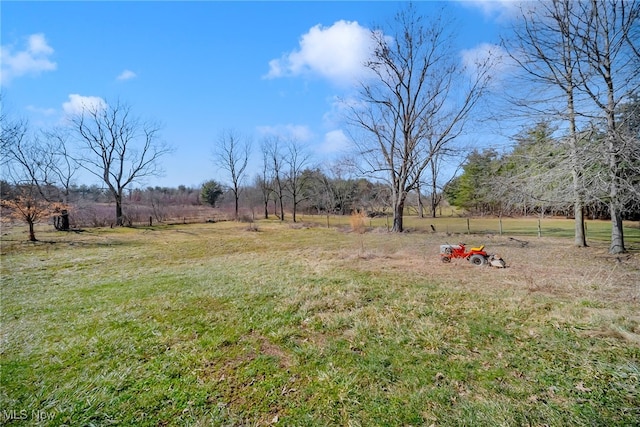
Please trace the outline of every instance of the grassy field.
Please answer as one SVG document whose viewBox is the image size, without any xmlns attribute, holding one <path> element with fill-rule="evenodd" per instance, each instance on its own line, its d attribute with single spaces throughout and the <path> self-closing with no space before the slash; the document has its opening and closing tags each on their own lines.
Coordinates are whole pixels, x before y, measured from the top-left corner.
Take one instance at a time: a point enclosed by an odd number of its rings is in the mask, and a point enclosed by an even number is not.
<svg viewBox="0 0 640 427">
<path fill-rule="evenodd" d="M 272 222 L 199 224 L 140 228 L 93 229 L 78 233 L 56 233 L 40 226 L 35 244 L 27 242 L 23 227 L 2 229 L 2 321 L 0 425 L 70 425 L 201 426 L 205 425 L 360 426 L 540 426 L 547 425 L 632 426 L 640 421 L 640 231 L 632 225 L 625 231 L 631 252 L 620 256 L 607 255 L 608 224 L 588 223 L 591 247 L 574 249 L 566 236 L 572 221 L 548 220 L 539 239 L 536 226 L 505 220 L 503 236 L 498 235 L 497 222 L 470 222 L 474 234 L 466 235 L 466 221 L 407 220 L 408 234 L 387 234 L 383 217 L 363 234 L 351 232 L 346 224 L 326 229 L 324 219 L 313 225 L 306 216 L 304 225 Z M 476 267 L 461 259 L 446 265 L 439 260 L 439 244 L 463 240 L 470 245 L 485 244 L 489 252 L 502 254 L 509 268 Z M 437 233 L 418 232 L 419 224 L 434 224 Z M 515 235 L 517 226 L 527 230 Z"/>
</svg>

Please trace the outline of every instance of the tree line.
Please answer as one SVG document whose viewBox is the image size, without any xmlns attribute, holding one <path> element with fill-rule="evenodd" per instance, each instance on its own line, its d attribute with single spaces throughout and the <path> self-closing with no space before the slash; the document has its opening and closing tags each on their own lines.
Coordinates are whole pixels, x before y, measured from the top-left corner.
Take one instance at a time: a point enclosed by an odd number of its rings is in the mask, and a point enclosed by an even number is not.
<svg viewBox="0 0 640 427">
<path fill-rule="evenodd" d="M 606 136 L 595 126 L 578 134 L 578 141 L 575 147 L 564 137 L 559 137 L 549 122 L 542 122 L 517 136 L 514 149 L 501 154 L 496 149 L 475 150 L 469 154 L 462 168 L 462 173 L 449 182 L 443 192 L 449 204 L 478 215 L 514 216 L 541 215 L 560 215 L 574 218 L 572 175 L 573 171 L 579 171 L 584 216 L 593 219 L 611 219 L 609 207 L 608 167 L 602 141 Z M 620 213 L 623 219 L 640 220 L 640 143 L 621 145 L 618 155 L 625 159 L 618 174 L 618 188 L 621 205 Z M 630 135 L 635 135 L 635 140 L 640 141 L 640 97 L 634 97 L 630 102 L 621 106 L 620 123 Z M 577 147 L 577 158 L 571 153 Z"/>
<path fill-rule="evenodd" d="M 362 178 L 345 178 L 326 173 L 318 168 L 306 168 L 295 174 L 286 174 L 277 179 L 275 177 L 265 180 L 262 175 L 255 175 L 252 185 L 243 185 L 236 189 L 231 186 L 226 186 L 215 180 L 209 180 L 202 185 L 201 200 L 204 204 L 217 207 L 230 206 L 234 219 L 242 219 L 250 215 L 251 219 L 256 218 L 287 220 L 297 222 L 299 214 L 320 215 L 349 215 L 356 212 L 371 216 L 387 215 L 390 204 L 390 193 L 387 185 Z M 235 204 L 236 194 L 240 199 L 240 204 Z"/>
</svg>

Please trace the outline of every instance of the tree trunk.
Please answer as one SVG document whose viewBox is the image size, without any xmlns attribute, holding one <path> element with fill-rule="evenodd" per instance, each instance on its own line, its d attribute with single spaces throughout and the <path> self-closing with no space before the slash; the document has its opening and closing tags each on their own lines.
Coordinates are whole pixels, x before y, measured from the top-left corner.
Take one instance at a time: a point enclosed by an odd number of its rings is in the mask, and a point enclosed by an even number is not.
<svg viewBox="0 0 640 427">
<path fill-rule="evenodd" d="M 583 204 L 581 200 L 576 200 L 574 204 L 574 223 L 575 227 L 574 236 L 574 245 L 578 247 L 587 247 L 586 238 L 584 219 L 584 211 Z"/>
<path fill-rule="evenodd" d="M 439 203 L 437 194 L 435 192 L 435 185 L 434 187 L 431 196 L 431 208 L 432 218 L 436 218 L 436 210 L 438 206 Z"/>
<path fill-rule="evenodd" d="M 437 170 L 438 172 L 437 164 L 438 158 L 433 158 L 430 163 L 431 169 L 431 193 L 430 198 L 431 212 L 432 218 L 436 218 L 436 210 L 438 206 L 439 202 L 439 197 L 437 191 Z"/>
<path fill-rule="evenodd" d="M 29 233 L 29 241 L 34 242 L 38 241 L 37 240 L 35 236 L 34 226 L 34 222 L 32 221 L 28 221 Z"/>
<path fill-rule="evenodd" d="M 116 194 L 115 198 L 116 208 L 116 225 L 118 226 L 122 226 L 124 225 L 124 221 L 122 205 L 122 195 L 120 194 Z"/>
<path fill-rule="evenodd" d="M 626 252 L 624 244 L 623 223 L 620 212 L 618 211 L 616 207 L 612 205 L 610 208 L 612 225 L 611 244 L 609 251 L 610 254 L 617 254 Z"/>
<path fill-rule="evenodd" d="M 297 202 L 297 198 L 294 192 L 293 196 L 292 205 L 293 203 L 292 210 L 292 219 L 295 224 L 296 221 Z"/>
<path fill-rule="evenodd" d="M 279 197 L 280 215 L 280 220 L 283 221 L 284 221 L 284 217 L 283 202 L 283 198 L 281 197 Z"/>
<path fill-rule="evenodd" d="M 264 203 L 264 219 L 269 219 L 268 208 L 268 198 Z"/>
<path fill-rule="evenodd" d="M 610 200 L 610 212 L 612 224 L 612 228 L 611 243 L 609 253 L 616 254 L 625 252 L 622 212 L 623 204 L 620 199 L 620 190 L 622 187 L 620 181 L 620 165 L 621 161 L 618 156 L 619 146 L 619 136 L 616 128 L 615 105 L 613 83 L 610 73 L 607 73 L 605 80 L 608 90 L 607 119 L 608 147 L 610 186 L 609 196 Z M 607 62 L 606 70 L 610 70 L 610 63 Z"/>
<path fill-rule="evenodd" d="M 63 231 L 67 231 L 70 229 L 69 214 L 67 210 L 63 210 L 61 214 L 62 223 L 61 228 Z"/>
<path fill-rule="evenodd" d="M 575 114 L 572 109 L 574 107 L 572 98 L 569 104 L 571 117 L 570 121 L 571 143 L 570 149 L 572 181 L 572 190 L 574 201 L 574 245 L 578 247 L 587 247 L 584 219 L 583 186 L 580 180 L 579 169 L 580 167 L 578 159 L 577 137 L 575 125 Z"/>
<path fill-rule="evenodd" d="M 399 233 L 404 231 L 403 226 L 403 214 L 405 201 L 405 197 L 401 196 L 397 202 L 394 206 L 394 212 L 392 232 L 397 232 Z"/>
<path fill-rule="evenodd" d="M 234 194 L 235 198 L 235 220 L 238 221 L 239 219 L 239 201 L 238 190 L 235 190 Z"/>
<path fill-rule="evenodd" d="M 610 198 L 609 207 L 612 225 L 611 242 L 609 252 L 611 254 L 616 254 L 626 252 L 624 241 L 623 225 L 620 206 L 619 205 L 619 197 L 618 172 L 618 160 L 615 154 L 615 144 L 610 136 L 609 150 L 610 186 L 609 196 Z"/>
<path fill-rule="evenodd" d="M 59 231 L 69 231 L 70 227 L 68 211 L 66 210 L 62 210 L 61 215 L 57 216 L 54 217 L 54 227 Z"/>
<path fill-rule="evenodd" d="M 417 193 L 417 194 L 418 214 L 419 218 L 424 218 L 424 207 L 422 202 L 421 191 L 420 183 L 419 182 L 416 189 Z"/>
</svg>

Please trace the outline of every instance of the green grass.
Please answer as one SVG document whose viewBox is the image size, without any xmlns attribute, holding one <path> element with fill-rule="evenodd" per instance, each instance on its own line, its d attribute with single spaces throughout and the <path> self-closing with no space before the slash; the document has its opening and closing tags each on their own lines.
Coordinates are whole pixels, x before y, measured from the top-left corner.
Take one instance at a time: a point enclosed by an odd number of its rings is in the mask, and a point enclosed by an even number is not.
<svg viewBox="0 0 640 427">
<path fill-rule="evenodd" d="M 39 244 L 25 243 L 22 229 L 4 231 L 2 244 L 2 327 L 0 417 L 9 425 L 230 425 L 451 425 L 635 425 L 640 417 L 640 277 L 637 254 L 620 262 L 606 255 L 606 244 L 573 251 L 570 240 L 535 239 L 524 249 L 505 238 L 491 237 L 487 249 L 499 250 L 511 267 L 503 270 L 474 267 L 463 261 L 441 264 L 437 246 L 449 237 L 443 234 L 410 233 L 394 235 L 374 230 L 362 235 L 325 227 L 300 227 L 260 221 L 255 232 L 240 223 L 226 223 L 133 229 L 96 229 L 74 235 L 38 229 Z M 484 243 L 485 237 L 471 236 L 469 243 Z"/>
</svg>

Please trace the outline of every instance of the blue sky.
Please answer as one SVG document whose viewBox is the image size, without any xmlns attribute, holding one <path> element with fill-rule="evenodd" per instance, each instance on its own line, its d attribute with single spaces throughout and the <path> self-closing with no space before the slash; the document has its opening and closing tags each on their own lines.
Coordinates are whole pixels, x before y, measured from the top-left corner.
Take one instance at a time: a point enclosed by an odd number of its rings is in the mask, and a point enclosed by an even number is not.
<svg viewBox="0 0 640 427">
<path fill-rule="evenodd" d="M 162 123 L 161 137 L 176 150 L 163 159 L 164 176 L 147 180 L 140 185 L 196 186 L 209 179 L 226 180 L 213 163 L 214 144 L 223 130 L 233 130 L 252 141 L 253 147 L 251 178 L 259 172 L 260 142 L 267 135 L 275 134 L 296 139 L 312 156 L 311 164 L 323 165 L 339 156 L 348 145 L 336 99 L 352 95 L 367 41 L 366 31 L 374 26 L 389 22 L 402 3 L 381 1 L 371 2 L 305 2 L 194 1 L 190 2 L 57 2 L 3 1 L 0 6 L 1 24 L 3 108 L 13 116 L 27 118 L 32 128 L 58 125 L 83 102 L 120 101 L 129 105 L 137 116 Z M 512 2 L 496 1 L 417 2 L 418 10 L 428 15 L 444 6 L 457 22 L 461 57 L 498 42 L 499 31 Z"/>
</svg>

